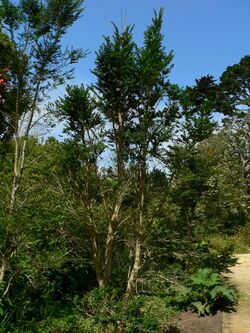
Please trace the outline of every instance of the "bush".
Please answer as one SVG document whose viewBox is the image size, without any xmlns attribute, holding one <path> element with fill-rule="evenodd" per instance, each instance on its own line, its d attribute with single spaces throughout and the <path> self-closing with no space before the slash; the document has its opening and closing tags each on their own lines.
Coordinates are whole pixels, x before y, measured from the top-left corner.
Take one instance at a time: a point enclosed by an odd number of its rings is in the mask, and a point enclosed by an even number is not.
<svg viewBox="0 0 250 333">
<path fill-rule="evenodd" d="M 208 268 L 212 270 L 217 273 L 228 272 L 229 267 L 234 265 L 237 260 L 234 256 L 234 247 L 230 244 L 221 243 L 213 244 L 209 241 L 201 241 L 195 245 L 193 254 L 189 264 L 195 269 L 202 269 Z"/>
<path fill-rule="evenodd" d="M 95 289 L 86 295 L 80 302 L 82 311 L 83 323 L 91 317 L 93 331 L 86 331 L 87 332 L 102 332 L 104 330 L 112 332 L 119 327 L 124 333 L 163 332 L 168 325 L 170 319 L 175 313 L 172 307 L 166 304 L 165 299 L 155 296 L 136 296 L 130 299 L 123 299 L 120 290 L 115 289 Z M 94 331 L 94 327 L 98 330 Z"/>
<path fill-rule="evenodd" d="M 248 224 L 244 227 L 242 227 L 237 230 L 234 234 L 228 235 L 224 233 L 222 234 L 217 235 L 211 238 L 210 239 L 214 247 L 219 248 L 217 247 L 227 246 L 233 248 L 235 253 L 250 253 L 250 224 Z"/>
<path fill-rule="evenodd" d="M 205 269 L 200 269 L 195 273 L 189 277 L 189 278 L 186 282 L 186 284 L 182 291 L 182 292 L 172 301 L 185 309 L 190 309 L 196 311 L 201 315 L 203 315 L 215 312 L 220 309 L 224 309 L 231 306 L 236 303 L 237 299 L 237 295 L 234 289 L 226 283 L 224 279 L 218 274 L 212 270 L 208 268 L 203 268 Z"/>
</svg>

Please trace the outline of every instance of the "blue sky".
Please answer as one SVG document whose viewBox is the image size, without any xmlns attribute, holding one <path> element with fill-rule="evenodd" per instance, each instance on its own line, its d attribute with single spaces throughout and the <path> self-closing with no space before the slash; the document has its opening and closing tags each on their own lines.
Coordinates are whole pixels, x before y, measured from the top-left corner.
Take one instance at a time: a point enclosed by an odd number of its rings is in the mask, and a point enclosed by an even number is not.
<svg viewBox="0 0 250 333">
<path fill-rule="evenodd" d="M 150 23 L 154 8 L 158 10 L 161 6 L 165 9 L 163 30 L 165 37 L 165 45 L 168 50 L 174 50 L 174 68 L 170 76 L 172 82 L 177 83 L 181 86 L 192 85 L 195 79 L 207 74 L 211 74 L 218 78 L 227 66 L 237 63 L 243 55 L 250 54 L 250 0 L 86 0 L 84 14 L 77 23 L 73 26 L 65 37 L 64 43 L 88 49 L 91 53 L 76 66 L 75 78 L 71 83 L 90 83 L 95 79 L 89 70 L 94 67 L 95 54 L 103 40 L 103 35 L 112 35 L 112 29 L 111 20 L 121 27 L 121 15 L 127 24 L 135 24 L 134 33 L 135 39 L 138 44 L 142 44 L 143 34 L 146 27 Z"/>
</svg>

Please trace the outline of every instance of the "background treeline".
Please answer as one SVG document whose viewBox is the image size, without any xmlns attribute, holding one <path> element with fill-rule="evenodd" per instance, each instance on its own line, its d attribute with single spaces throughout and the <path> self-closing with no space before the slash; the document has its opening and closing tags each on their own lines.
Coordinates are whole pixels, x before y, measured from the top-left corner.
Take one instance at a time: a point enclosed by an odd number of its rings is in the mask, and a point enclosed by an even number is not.
<svg viewBox="0 0 250 333">
<path fill-rule="evenodd" d="M 0 206 L 0 312 L 1 332 L 167 332 L 171 318 L 176 312 L 191 309 L 203 314 L 217 311 L 236 302 L 235 292 L 220 275 L 234 262 L 233 252 L 248 252 L 250 247 L 249 214 L 248 210 L 250 157 L 249 153 L 250 63 L 250 56 L 243 57 L 239 63 L 227 68 L 218 82 L 210 75 L 198 79 L 192 87 L 181 88 L 171 83 L 168 77 L 173 65 L 173 53 L 165 50 L 162 33 L 163 11 L 155 12 L 152 21 L 145 31 L 143 45 L 137 45 L 133 38 L 133 27 L 128 26 L 121 31 L 114 25 L 113 35 L 105 38 L 96 55 L 94 74 L 96 79 L 92 86 L 67 86 L 65 96 L 47 104 L 51 90 L 73 77 L 69 66 L 85 55 L 83 51 L 71 48 L 62 49 L 61 40 L 67 29 L 81 16 L 83 0 L 52 0 L 40 1 L 23 0 L 16 4 L 3 0 L 0 12 L 1 25 L 0 38 Z M 53 124 L 61 123 L 64 128 L 63 142 L 51 137 L 42 143 L 36 131 L 43 131 Z"/>
</svg>

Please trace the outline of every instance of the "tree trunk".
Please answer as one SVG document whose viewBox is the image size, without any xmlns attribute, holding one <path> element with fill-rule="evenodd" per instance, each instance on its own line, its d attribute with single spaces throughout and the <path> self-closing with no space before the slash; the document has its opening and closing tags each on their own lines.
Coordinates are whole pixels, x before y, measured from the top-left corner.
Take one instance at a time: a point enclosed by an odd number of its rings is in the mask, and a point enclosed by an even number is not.
<svg viewBox="0 0 250 333">
<path fill-rule="evenodd" d="M 108 226 L 108 230 L 106 242 L 105 253 L 104 273 L 103 282 L 104 287 L 108 286 L 109 283 L 111 278 L 112 270 L 113 254 L 114 246 L 115 234 L 117 227 L 119 216 L 120 210 L 123 200 L 126 191 L 124 190 L 118 194 L 118 197 L 117 202 L 115 206 L 113 214 L 112 214 L 110 222 Z"/>
<path fill-rule="evenodd" d="M 138 275 L 141 266 L 142 248 L 144 235 L 145 223 L 145 193 L 146 171 L 146 151 L 144 148 L 142 160 L 140 164 L 139 175 L 139 203 L 138 207 L 139 213 L 138 220 L 139 218 L 138 224 L 136 230 L 136 241 L 134 258 L 134 262 L 132 267 L 130 273 L 127 284 L 126 295 L 128 297 L 132 296 L 133 291 Z"/>
<path fill-rule="evenodd" d="M 4 280 L 5 274 L 7 267 L 6 269 L 7 264 L 6 261 L 5 254 L 3 254 L 1 267 L 0 270 L 0 285 Z"/>
<path fill-rule="evenodd" d="M 113 251 L 114 245 L 114 240 L 115 236 L 114 229 L 113 221 L 110 221 L 108 228 L 107 238 L 106 240 L 105 255 L 104 270 L 103 283 L 103 287 L 107 287 L 110 281 L 112 272 Z"/>
<path fill-rule="evenodd" d="M 122 112 L 119 112 L 118 115 L 118 126 L 117 149 L 117 162 L 118 174 L 118 178 L 119 180 L 123 179 L 124 175 L 124 168 L 125 170 L 124 161 L 124 128 Z"/>
<path fill-rule="evenodd" d="M 101 281 L 102 287 L 107 287 L 110 281 L 112 273 L 112 267 L 114 246 L 115 236 L 117 230 L 120 210 L 124 196 L 126 191 L 118 192 L 118 196 L 116 204 L 108 226 L 107 233 L 105 248 L 105 254 L 103 272 L 103 278 Z M 125 167 L 124 154 L 124 145 L 125 147 L 124 138 L 124 123 L 123 114 L 120 110 L 118 113 L 118 130 L 116 130 L 116 123 L 113 117 L 112 121 L 113 131 L 114 132 L 116 149 L 117 161 L 117 177 L 120 181 L 124 180 Z"/>
<path fill-rule="evenodd" d="M 138 274 L 141 264 L 142 246 L 142 242 L 141 237 L 137 237 L 135 249 L 135 254 L 133 266 L 131 270 L 129 278 L 127 284 L 126 292 L 126 296 L 129 297 L 132 295 L 134 288 L 138 275 Z"/>
</svg>

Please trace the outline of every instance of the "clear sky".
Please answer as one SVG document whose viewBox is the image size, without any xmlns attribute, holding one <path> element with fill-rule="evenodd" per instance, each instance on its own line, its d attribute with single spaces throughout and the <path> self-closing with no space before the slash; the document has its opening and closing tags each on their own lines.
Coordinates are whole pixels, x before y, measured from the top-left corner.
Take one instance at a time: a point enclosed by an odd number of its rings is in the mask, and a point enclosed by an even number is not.
<svg viewBox="0 0 250 333">
<path fill-rule="evenodd" d="M 173 83 L 177 83 L 181 86 L 192 85 L 195 79 L 207 74 L 211 74 L 218 78 L 227 66 L 237 63 L 243 56 L 250 53 L 250 0 L 86 0 L 84 14 L 69 32 L 65 38 L 65 43 L 88 49 L 91 53 L 76 66 L 76 75 L 72 83 L 90 83 L 95 79 L 89 70 L 94 67 L 95 54 L 103 40 L 103 35 L 112 35 L 112 29 L 111 20 L 119 26 L 126 20 L 126 24 L 135 24 L 134 31 L 135 40 L 138 44 L 142 44 L 143 34 L 146 27 L 150 23 L 154 8 L 158 10 L 161 6 L 165 9 L 163 30 L 165 38 L 166 49 L 174 51 L 174 68 L 170 77 Z"/>
</svg>

